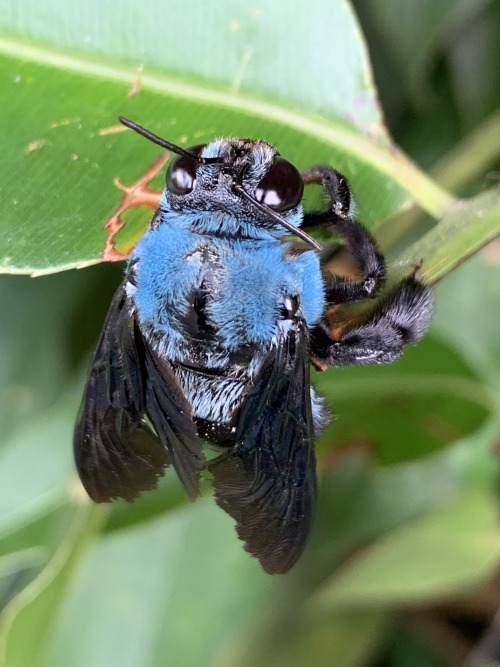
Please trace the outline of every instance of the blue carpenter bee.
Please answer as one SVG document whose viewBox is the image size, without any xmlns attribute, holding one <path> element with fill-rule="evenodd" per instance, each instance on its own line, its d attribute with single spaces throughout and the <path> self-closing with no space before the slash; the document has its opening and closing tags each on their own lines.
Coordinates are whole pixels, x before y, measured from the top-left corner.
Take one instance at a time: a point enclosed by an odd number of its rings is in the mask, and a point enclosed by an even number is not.
<svg viewBox="0 0 500 667">
<path fill-rule="evenodd" d="M 121 497 L 131 501 L 142 491 L 154 488 L 168 464 L 173 466 L 190 498 L 197 497 L 201 472 L 210 471 L 218 505 L 236 520 L 238 535 L 268 573 L 287 573 L 302 553 L 310 532 L 316 497 L 314 437 L 328 422 L 328 411 L 310 385 L 310 362 L 322 370 L 329 367 L 386 363 L 399 357 L 405 345 L 420 339 L 430 323 L 433 301 L 431 291 L 411 275 L 379 299 L 364 319 L 352 320 L 348 327 L 331 329 L 324 315 L 328 307 L 378 297 L 386 281 L 386 265 L 371 234 L 352 218 L 351 192 L 345 178 L 328 166 L 316 166 L 302 174 L 265 141 L 220 139 L 185 150 L 167 142 L 133 122 L 120 118 L 125 125 L 176 154 L 167 171 L 165 189 L 148 231 L 137 244 L 112 303 L 94 357 L 75 432 L 74 446 L 77 468 L 88 494 L 98 503 Z M 318 253 L 297 248 L 282 238 L 291 232 L 317 250 L 321 247 L 304 231 L 327 224 L 344 240 L 361 269 L 359 281 L 322 274 Z M 303 212 L 301 202 L 306 183 L 321 183 L 329 202 L 325 211 Z M 218 455 L 206 462 L 202 446 L 209 443 L 218 449 Z"/>
</svg>

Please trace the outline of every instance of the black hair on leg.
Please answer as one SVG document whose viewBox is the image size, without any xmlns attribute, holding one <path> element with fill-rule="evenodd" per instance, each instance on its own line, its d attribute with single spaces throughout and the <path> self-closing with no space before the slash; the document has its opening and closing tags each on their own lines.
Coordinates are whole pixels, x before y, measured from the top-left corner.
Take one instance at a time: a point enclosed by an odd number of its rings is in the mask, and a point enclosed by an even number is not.
<svg viewBox="0 0 500 667">
<path fill-rule="evenodd" d="M 405 345 L 415 342 L 421 338 L 429 326 L 433 311 L 434 297 L 432 291 L 412 276 L 410 276 L 397 285 L 380 303 L 368 320 L 351 328 L 338 341 L 332 340 L 326 323 L 322 322 L 311 331 L 311 356 L 321 368 L 357 365 L 367 365 L 389 363 L 400 356 Z"/>
</svg>

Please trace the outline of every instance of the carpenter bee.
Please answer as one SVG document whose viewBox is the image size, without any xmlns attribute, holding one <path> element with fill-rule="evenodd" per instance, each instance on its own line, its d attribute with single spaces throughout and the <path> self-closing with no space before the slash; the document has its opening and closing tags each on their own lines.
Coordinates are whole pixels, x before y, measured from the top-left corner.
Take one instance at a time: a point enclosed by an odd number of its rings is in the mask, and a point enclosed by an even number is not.
<svg viewBox="0 0 500 667">
<path fill-rule="evenodd" d="M 330 420 L 325 404 L 310 385 L 310 362 L 321 370 L 331 367 L 388 363 L 398 358 L 406 344 L 417 341 L 429 326 L 433 305 L 432 293 L 413 274 L 385 293 L 386 264 L 371 234 L 353 218 L 353 201 L 347 180 L 330 166 L 314 166 L 302 174 L 266 141 L 229 138 L 183 150 L 123 117 L 121 123 L 177 155 L 167 168 L 165 189 L 148 230 L 136 245 L 108 313 L 92 364 L 74 435 L 76 465 L 85 489 L 95 502 L 107 502 L 119 497 L 131 501 L 142 491 L 154 488 L 167 466 L 172 465 L 190 499 L 197 497 L 201 473 L 210 472 L 217 504 L 235 519 L 238 536 L 267 573 L 285 573 L 294 565 L 306 545 L 314 514 L 316 494 L 314 439 Z M 306 231 L 327 225 L 343 240 L 361 269 L 357 280 L 321 273 L 319 245 Z M 373 299 L 374 306 L 366 317 L 340 330 L 332 330 L 325 317 L 328 307 Z M 302 206 L 304 184 L 320 183 L 329 202 L 325 210 L 304 213 Z M 283 238 L 291 232 L 311 248 L 297 247 Z M 211 445 L 218 454 L 205 460 L 204 445 Z"/>
</svg>

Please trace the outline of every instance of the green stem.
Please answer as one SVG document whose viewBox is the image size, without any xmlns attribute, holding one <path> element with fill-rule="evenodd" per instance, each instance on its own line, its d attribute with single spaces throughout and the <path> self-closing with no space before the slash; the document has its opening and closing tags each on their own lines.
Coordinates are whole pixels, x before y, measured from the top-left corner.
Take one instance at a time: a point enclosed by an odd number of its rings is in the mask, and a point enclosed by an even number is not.
<svg viewBox="0 0 500 667">
<path fill-rule="evenodd" d="M 474 130 L 435 164 L 431 172 L 435 179 L 443 186 L 451 190 L 456 191 L 471 181 L 485 173 L 500 157 L 500 108 L 495 113 Z"/>
<path fill-rule="evenodd" d="M 458 191 L 465 185 L 486 172 L 500 157 L 500 110 L 497 111 L 453 148 L 435 164 L 431 172 L 432 176 L 444 187 L 452 191 Z M 427 216 L 426 212 L 420 208 L 412 208 L 388 219 L 380 224 L 377 228 L 377 238 L 383 251 L 388 252 L 393 249 L 414 230 L 418 227 Z"/>
</svg>

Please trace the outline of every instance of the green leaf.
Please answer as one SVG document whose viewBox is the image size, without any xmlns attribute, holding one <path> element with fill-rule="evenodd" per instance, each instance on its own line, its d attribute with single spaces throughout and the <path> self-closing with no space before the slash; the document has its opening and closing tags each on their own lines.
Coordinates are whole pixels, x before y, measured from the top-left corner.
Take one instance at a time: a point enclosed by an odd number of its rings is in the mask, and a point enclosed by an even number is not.
<svg viewBox="0 0 500 667">
<path fill-rule="evenodd" d="M 494 477 L 498 470 L 490 447 L 499 432 L 498 418 L 489 420 L 479 431 L 449 447 L 422 458 L 384 467 L 375 466 L 372 457 L 358 445 L 358 449 L 336 452 L 334 456 L 322 455 L 319 460 L 320 483 L 317 514 L 310 544 L 295 570 L 297 575 L 317 587 L 351 556 L 376 540 L 433 511 L 454 498 L 464 484 L 489 486 L 495 482 Z"/>
<path fill-rule="evenodd" d="M 61 321 L 69 318 L 74 308 L 79 284 L 77 274 L 66 274 L 64 281 L 52 276 L 36 281 L 19 276 L 13 277 L 3 276 L 0 282 L 0 312 L 4 313 L 4 325 L 0 331 L 0 442 L 12 435 L 16 428 L 23 428 L 37 414 L 43 414 L 57 398 L 67 380 L 69 345 Z"/>
<path fill-rule="evenodd" d="M 498 287 L 499 273 L 499 245 L 496 241 L 492 246 L 458 268 L 446 281 L 442 281 L 437 287 L 437 307 L 433 325 L 435 331 L 452 343 L 462 356 L 498 393 L 500 389 L 500 340 L 498 326 L 498 313 L 500 313 L 500 291 Z"/>
<path fill-rule="evenodd" d="M 415 98 L 422 95 L 422 88 L 425 82 L 425 74 L 435 61 L 432 57 L 441 47 L 446 37 L 450 42 L 452 34 L 459 28 L 467 25 L 481 9 L 490 4 L 491 0 L 477 0 L 472 3 L 468 0 L 442 0 L 438 3 L 431 0 L 422 0 L 418 3 L 405 3 L 403 10 L 400 0 L 357 0 L 356 6 L 369 16 L 398 67 L 400 72 L 406 77 L 400 84 L 410 87 Z"/>
<path fill-rule="evenodd" d="M 319 452 L 336 447 L 357 445 L 371 452 L 381 463 L 392 464 L 425 455 L 473 432 L 497 409 L 496 397 L 483 386 L 483 380 L 446 341 L 437 339 L 431 333 L 416 346 L 408 348 L 397 363 L 381 367 L 332 369 L 315 376 L 314 383 L 320 394 L 326 398 L 331 409 L 337 417 L 320 440 Z"/>
<path fill-rule="evenodd" d="M 387 621 L 384 615 L 371 612 L 356 612 L 337 614 L 331 612 L 323 614 L 298 614 L 290 624 L 282 624 L 278 629 L 272 626 L 267 636 L 252 637 L 243 650 L 232 654 L 226 662 L 222 663 L 220 667 L 231 667 L 236 664 L 251 667 L 265 665 L 269 667 L 302 667 L 309 664 L 315 667 L 354 667 L 368 664 L 375 655 L 387 626 Z"/>
<path fill-rule="evenodd" d="M 451 78 L 457 106 L 464 126 L 470 129 L 476 123 L 484 119 L 486 115 L 498 108 L 498 91 L 500 87 L 500 74 L 496 65 L 500 56 L 500 47 L 498 38 L 500 22 L 500 7 L 498 2 L 481 0 L 475 3 L 468 3 L 476 14 L 468 19 L 448 44 L 449 54 L 448 62 L 452 71 Z M 481 76 L 476 75 L 481 71 Z"/>
<path fill-rule="evenodd" d="M 319 606 L 331 608 L 358 606 L 369 607 L 411 604 L 422 604 L 463 593 L 485 581 L 494 571 L 500 559 L 500 533 L 498 526 L 496 493 L 478 487 L 464 487 L 456 497 L 424 518 L 407 524 L 363 551 L 338 571 L 336 575 L 325 585 L 314 600 Z"/>
<path fill-rule="evenodd" d="M 45 418 L 17 432 L 0 450 L 0 486 L 3 490 L 0 502 L 0 536 L 10 533 L 13 527 L 17 528 L 24 522 L 31 522 L 35 516 L 42 515 L 59 505 L 66 493 L 72 479 L 76 481 L 70 443 L 71 439 L 75 412 L 75 405 L 69 407 L 59 408 L 49 412 Z"/>
<path fill-rule="evenodd" d="M 169 72 L 142 75 L 142 87 L 136 98 L 126 95 L 134 76 L 126 69 L 10 41 L 0 38 L 0 103 L 0 122 L 11 129 L 0 156 L 0 165 L 6 175 L 1 187 L 6 194 L 0 202 L 0 271 L 39 274 L 99 262 L 108 238 L 103 226 L 115 213 L 123 195 L 112 182 L 117 176 L 124 185 L 131 185 L 144 173 L 158 155 L 157 148 L 131 134 L 105 133 L 115 126 L 117 113 L 136 118 L 154 131 L 180 143 L 198 143 L 221 134 L 260 137 L 271 141 L 301 168 L 317 163 L 330 162 L 351 179 L 359 206 L 360 215 L 369 225 L 385 218 L 415 200 L 431 214 L 439 216 L 453 201 L 399 152 L 375 143 L 344 124 L 262 100 L 258 97 L 238 95 L 173 78 Z M 151 211 L 145 210 L 135 235 L 139 235 L 151 217 Z M 59 90 L 65 90 L 63 105 L 48 102 L 59 99 Z M 16 122 L 21 115 L 24 123 Z"/>
<path fill-rule="evenodd" d="M 47 506 L 31 517 L 13 526 L 10 532 L 3 531 L 0 540 L 0 609 L 39 574 L 53 555 L 69 529 L 74 516 L 74 510 L 65 497 L 60 500 L 59 506 L 51 507 Z"/>
<path fill-rule="evenodd" d="M 75 505 L 74 518 L 72 524 L 51 560 L 37 578 L 11 601 L 0 616 L 0 664 L 4 667 L 24 667 L 28 665 L 35 667 L 42 665 L 50 635 L 57 623 L 58 612 L 79 561 L 90 540 L 102 522 L 106 512 L 103 507 L 97 507 L 86 501 L 82 504 Z"/>
<path fill-rule="evenodd" d="M 140 523 L 154 518 L 158 515 L 164 514 L 188 503 L 188 499 L 184 490 L 180 483 L 175 471 L 171 468 L 166 471 L 165 476 L 159 480 L 157 489 L 153 492 L 146 492 L 142 494 L 132 503 L 121 500 L 113 502 L 111 514 L 105 527 L 106 531 L 122 530 L 136 523 Z"/>
<path fill-rule="evenodd" d="M 168 663 L 174 665 L 222 665 L 226 655 L 231 655 L 232 644 L 260 615 L 274 580 L 262 572 L 257 562 L 244 552 L 235 534 L 233 523 L 211 500 L 201 501 L 188 508 L 124 531 L 109 533 L 93 546 L 66 601 L 60 623 L 43 666 L 71 664 L 75 667 L 119 665 L 123 667 L 159 666 Z"/>
<path fill-rule="evenodd" d="M 68 407 L 62 405 L 46 412 L 45 416 L 16 431 L 15 435 L 3 442 L 0 448 L 0 485 L 2 489 L 0 504 L 0 571 L 4 580 L 0 585 L 0 607 L 35 576 L 44 567 L 69 528 L 68 490 L 72 486 L 76 487 L 76 478 L 70 444 L 75 414 L 75 404 Z"/>
<path fill-rule="evenodd" d="M 244 0 L 193 0 L 168 6 L 158 0 L 144 0 L 139 10 L 132 0 L 95 6 L 92 11 L 82 12 L 78 0 L 69 0 L 62 5 L 58 0 L 48 0 L 36 6 L 26 0 L 11 3 L 11 11 L 4 10 L 1 17 L 4 33 L 23 39 L 28 30 L 33 39 L 57 50 L 69 50 L 108 62 L 125 63 L 130 67 L 130 79 L 140 77 L 140 73 L 131 71 L 139 65 L 147 71 L 171 72 L 184 80 L 210 81 L 218 88 L 235 96 L 241 89 L 276 98 L 344 121 L 381 140 L 387 141 L 373 84 L 364 41 L 349 3 L 344 1 L 315 0 L 307 5 L 298 3 L 293 9 L 293 21 L 282 20 L 289 14 L 289 5 L 283 0 L 252 7 Z M 333 28 L 336 39 L 330 39 Z"/>
<path fill-rule="evenodd" d="M 497 109 L 493 114 L 471 132 L 460 142 L 443 155 L 433 167 L 431 172 L 437 181 L 450 190 L 456 191 L 478 178 L 481 182 L 488 169 L 494 167 L 500 156 L 500 147 L 496 139 L 500 133 L 500 109 Z"/>
<path fill-rule="evenodd" d="M 392 630 L 390 638 L 386 640 L 387 650 L 387 654 L 382 658 L 384 667 L 450 667 L 450 662 L 448 659 L 448 651 L 441 650 L 442 644 L 438 647 L 428 641 L 429 630 L 423 622 L 420 633 L 412 632 L 412 628 L 407 628 L 403 618 L 403 622 L 397 623 Z M 487 667 L 494 667 L 492 664 Z"/>
</svg>

